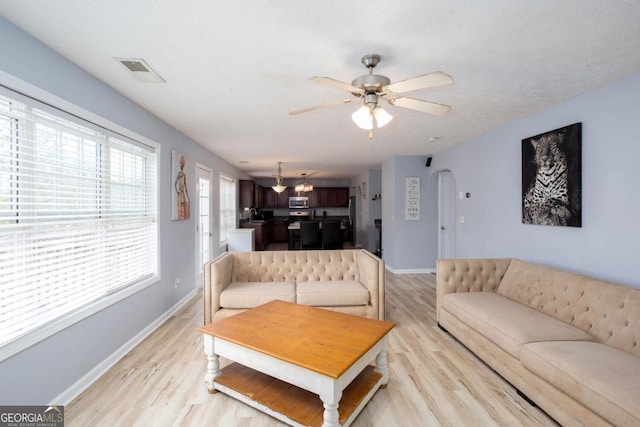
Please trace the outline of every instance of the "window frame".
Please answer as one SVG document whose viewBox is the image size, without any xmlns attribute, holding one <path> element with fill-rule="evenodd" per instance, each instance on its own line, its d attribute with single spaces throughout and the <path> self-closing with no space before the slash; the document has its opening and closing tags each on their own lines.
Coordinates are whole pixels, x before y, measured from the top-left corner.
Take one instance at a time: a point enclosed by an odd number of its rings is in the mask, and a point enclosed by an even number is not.
<svg viewBox="0 0 640 427">
<path fill-rule="evenodd" d="M 161 206 L 162 198 L 160 188 L 160 176 L 162 153 L 160 144 L 133 131 L 55 95 L 21 80 L 0 70 L 0 92 L 9 97 L 25 103 L 44 111 L 52 112 L 68 120 L 76 121 L 80 119 L 81 125 L 95 128 L 117 139 L 124 140 L 148 147 L 155 152 L 155 171 L 150 174 L 155 182 L 155 226 L 156 244 L 155 248 L 156 270 L 154 274 L 142 278 L 131 284 L 113 289 L 109 292 L 18 337 L 10 341 L 0 345 L 0 362 L 34 345 L 104 309 L 115 304 L 144 289 L 161 281 Z"/>
<path fill-rule="evenodd" d="M 233 219 L 233 226 L 231 229 L 235 228 L 236 224 L 237 210 L 236 211 L 237 201 L 237 186 L 238 184 L 236 179 L 223 173 L 219 173 L 219 221 L 218 225 L 219 229 L 219 244 L 220 248 L 224 247 L 228 241 L 228 229 L 224 228 L 225 232 L 223 234 L 223 220 L 226 223 L 227 218 L 232 217 Z M 225 214 L 227 206 L 222 201 L 223 196 L 222 185 L 223 181 L 229 184 L 233 189 L 234 193 L 231 202 L 231 208 L 227 209 L 233 213 L 230 216 Z"/>
</svg>

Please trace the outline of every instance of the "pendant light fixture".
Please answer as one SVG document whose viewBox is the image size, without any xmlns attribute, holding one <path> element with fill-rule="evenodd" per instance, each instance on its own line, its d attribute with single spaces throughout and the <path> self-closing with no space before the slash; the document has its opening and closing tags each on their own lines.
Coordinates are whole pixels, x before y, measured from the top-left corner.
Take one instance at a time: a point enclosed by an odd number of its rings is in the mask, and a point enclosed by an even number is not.
<svg viewBox="0 0 640 427">
<path fill-rule="evenodd" d="M 283 179 L 281 175 L 281 163 L 283 162 L 277 162 L 278 166 L 278 174 L 276 178 L 276 185 L 271 188 L 277 193 L 282 193 L 287 187 L 282 184 Z"/>
<path fill-rule="evenodd" d="M 306 174 L 304 173 L 300 175 L 302 176 L 302 182 L 298 184 L 294 188 L 296 192 L 309 192 L 313 191 L 313 185 L 310 183 L 306 182 Z"/>
</svg>

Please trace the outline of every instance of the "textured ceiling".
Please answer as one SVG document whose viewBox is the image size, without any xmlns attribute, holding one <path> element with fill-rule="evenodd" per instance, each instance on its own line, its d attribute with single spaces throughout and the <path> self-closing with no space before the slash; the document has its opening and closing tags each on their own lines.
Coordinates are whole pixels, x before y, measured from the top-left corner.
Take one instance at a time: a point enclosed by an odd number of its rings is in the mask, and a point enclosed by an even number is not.
<svg viewBox="0 0 640 427">
<path fill-rule="evenodd" d="M 274 175 L 277 161 L 282 161 L 283 176 L 293 178 L 304 172 L 319 178 L 347 178 L 379 166 L 382 161 L 397 155 L 428 155 L 640 70 L 640 2 L 617 0 L 508 0 L 396 1 L 287 0 L 269 1 L 205 0 L 39 0 L 5 1 L 0 1 L 0 15 L 240 169 L 256 177 Z M 292 117 L 287 112 L 350 97 L 348 93 L 314 83 L 307 77 L 324 75 L 347 83 L 366 72 L 359 59 L 370 52 L 382 55 L 375 73 L 386 75 L 394 82 L 439 69 L 454 76 L 454 85 L 411 92 L 409 96 L 448 104 L 454 108 L 446 117 L 434 117 L 391 106 L 385 107 L 395 118 L 387 127 L 375 131 L 373 140 L 349 118 L 359 105 L 354 103 Z M 163 84 L 142 83 L 134 79 L 113 57 L 142 58 L 167 81 Z"/>
</svg>

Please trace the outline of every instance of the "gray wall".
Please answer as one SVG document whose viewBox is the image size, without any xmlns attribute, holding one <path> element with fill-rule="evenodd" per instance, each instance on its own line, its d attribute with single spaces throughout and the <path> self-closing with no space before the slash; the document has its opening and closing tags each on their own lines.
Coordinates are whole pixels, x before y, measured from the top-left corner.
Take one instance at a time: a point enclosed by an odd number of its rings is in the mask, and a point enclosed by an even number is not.
<svg viewBox="0 0 640 427">
<path fill-rule="evenodd" d="M 517 257 L 640 287 L 640 264 L 637 259 L 639 254 L 640 228 L 637 223 L 640 210 L 640 195 L 637 187 L 640 182 L 640 104 L 638 97 L 640 90 L 640 74 L 635 74 L 471 140 L 446 151 L 435 154 L 431 169 L 450 169 L 454 174 L 458 191 L 471 192 L 471 198 L 460 200 L 456 197 L 456 214 L 465 216 L 464 224 L 457 223 L 456 244 L 458 257 Z M 521 139 L 568 125 L 576 122 L 582 122 L 582 197 L 583 227 L 579 228 L 526 225 L 521 223 Z"/>
<path fill-rule="evenodd" d="M 437 176 L 439 171 L 450 170 L 455 178 L 456 192 L 471 193 L 471 198 L 455 199 L 456 220 L 464 216 L 464 223 L 456 222 L 456 257 L 515 257 L 635 286 L 640 288 L 640 266 L 635 260 L 639 254 L 640 228 L 635 224 L 640 202 L 637 185 L 640 181 L 640 128 L 637 124 L 640 111 L 637 95 L 640 91 L 640 74 L 635 74 L 433 155 L 431 167 L 425 168 L 425 157 L 398 157 L 386 160 L 382 166 L 383 257 L 389 269 L 396 272 L 425 271 L 434 269 L 438 255 Z M 526 225 L 521 223 L 521 140 L 548 131 L 577 122 L 582 122 L 582 196 L 583 224 L 581 228 Z M 406 176 L 421 176 L 421 220 L 404 221 L 404 180 Z"/>
<path fill-rule="evenodd" d="M 220 172 L 244 180 L 246 176 L 182 134 L 9 23 L 0 17 L 0 83 L 7 83 L 7 73 L 161 144 L 160 175 L 160 203 L 161 281 L 83 320 L 47 339 L 5 360 L 0 363 L 0 404 L 46 404 L 65 390 L 195 289 L 195 212 L 192 199 L 192 219 L 184 221 L 170 221 L 170 195 L 172 186 L 170 174 L 171 150 L 183 151 L 191 160 L 191 168 L 195 171 L 194 158 L 214 170 L 214 212 L 218 211 L 217 177 Z M 188 190 L 191 195 L 195 195 L 195 177 L 191 178 Z M 182 285 L 174 290 L 173 280 L 180 276 Z M 215 243 L 214 256 L 222 250 Z M 218 237 L 216 223 L 214 231 Z"/>
<path fill-rule="evenodd" d="M 437 194 L 432 173 L 433 168 L 425 168 L 425 158 L 420 156 L 400 156 L 385 161 L 382 165 L 382 185 L 381 189 L 382 197 L 382 238 L 383 258 L 391 271 L 398 272 L 413 272 L 426 271 L 434 268 L 437 255 L 436 224 L 437 217 L 435 208 L 437 204 Z M 416 221 L 405 221 L 405 177 L 419 177 L 421 186 L 420 209 L 420 219 Z"/>
</svg>

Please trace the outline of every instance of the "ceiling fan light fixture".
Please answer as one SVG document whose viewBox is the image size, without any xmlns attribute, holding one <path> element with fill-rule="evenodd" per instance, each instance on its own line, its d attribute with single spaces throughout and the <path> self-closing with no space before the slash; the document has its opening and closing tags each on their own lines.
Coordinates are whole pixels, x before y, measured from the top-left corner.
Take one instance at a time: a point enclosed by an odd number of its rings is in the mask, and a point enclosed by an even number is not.
<svg viewBox="0 0 640 427">
<path fill-rule="evenodd" d="M 287 187 L 282 184 L 283 179 L 281 175 L 281 163 L 283 162 L 278 162 L 278 174 L 276 178 L 276 185 L 271 188 L 277 193 L 281 193 L 286 190 Z"/>
<path fill-rule="evenodd" d="M 373 112 L 373 114 L 376 120 L 377 127 L 380 128 L 384 126 L 390 122 L 393 118 L 394 117 L 381 107 L 376 107 Z"/>
<path fill-rule="evenodd" d="M 352 119 L 357 126 L 362 129 L 369 130 L 373 129 L 373 116 L 370 107 L 366 105 L 362 105 L 361 107 L 352 114 Z"/>
<path fill-rule="evenodd" d="M 352 119 L 359 128 L 369 131 L 369 138 L 371 139 L 375 121 L 375 128 L 382 128 L 393 120 L 393 116 L 377 105 L 381 101 L 386 101 L 390 105 L 399 107 L 437 116 L 442 116 L 451 110 L 450 106 L 420 99 L 405 97 L 402 93 L 446 85 L 454 83 L 453 78 L 448 74 L 438 71 L 425 74 L 393 83 L 387 76 L 374 74 L 373 71 L 380 61 L 381 57 L 377 54 L 369 54 L 362 57 L 361 62 L 368 70 L 368 74 L 357 77 L 350 84 L 328 77 L 311 77 L 313 81 L 341 90 L 346 90 L 363 103 L 361 107 L 352 113 Z M 351 102 L 350 98 L 339 101 L 317 105 L 289 113 L 295 115 L 340 105 Z"/>
</svg>

